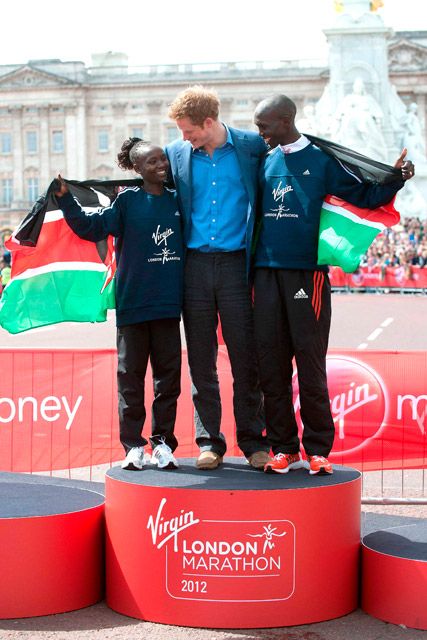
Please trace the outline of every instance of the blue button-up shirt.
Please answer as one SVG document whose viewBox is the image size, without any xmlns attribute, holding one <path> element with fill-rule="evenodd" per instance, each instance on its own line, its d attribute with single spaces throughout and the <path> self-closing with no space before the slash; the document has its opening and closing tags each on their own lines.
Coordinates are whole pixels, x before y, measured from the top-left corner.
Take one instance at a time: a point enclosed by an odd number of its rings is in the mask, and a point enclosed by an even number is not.
<svg viewBox="0 0 427 640">
<path fill-rule="evenodd" d="M 214 150 L 212 157 L 202 149 L 195 149 L 192 154 L 192 204 L 191 227 L 188 247 L 194 249 L 206 252 L 219 251 L 233 251 L 245 248 L 246 225 L 249 203 L 248 195 L 243 182 L 236 152 L 229 130 L 227 129 L 227 139 L 224 145 Z"/>
</svg>

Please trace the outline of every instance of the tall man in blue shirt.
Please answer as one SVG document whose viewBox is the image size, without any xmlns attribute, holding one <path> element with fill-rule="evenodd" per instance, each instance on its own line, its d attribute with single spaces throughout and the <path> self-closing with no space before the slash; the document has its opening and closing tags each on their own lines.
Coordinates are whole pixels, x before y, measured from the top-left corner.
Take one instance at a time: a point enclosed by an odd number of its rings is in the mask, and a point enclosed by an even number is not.
<svg viewBox="0 0 427 640">
<path fill-rule="evenodd" d="M 179 94 L 170 107 L 169 115 L 176 123 L 183 137 L 166 148 L 184 222 L 184 239 L 187 249 L 184 294 L 184 320 L 195 411 L 196 440 L 201 452 L 195 465 L 200 469 L 213 469 L 219 467 L 226 450 L 225 438 L 220 431 L 221 405 L 217 371 L 217 326 L 219 317 L 232 368 L 234 397 L 233 402 L 238 445 L 252 466 L 261 470 L 268 460 L 269 445 L 262 433 L 265 426 L 262 401 L 255 359 L 251 292 L 247 280 L 255 215 L 255 203 L 258 168 L 266 150 L 264 141 L 254 132 L 237 130 L 226 126 L 218 119 L 220 103 L 216 93 L 201 86 L 193 86 Z"/>
</svg>

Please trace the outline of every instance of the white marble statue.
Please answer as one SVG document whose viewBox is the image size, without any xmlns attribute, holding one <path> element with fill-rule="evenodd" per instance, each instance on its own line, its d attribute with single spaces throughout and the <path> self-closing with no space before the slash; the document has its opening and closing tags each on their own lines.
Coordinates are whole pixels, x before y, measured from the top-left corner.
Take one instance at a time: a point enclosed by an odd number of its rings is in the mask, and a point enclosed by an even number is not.
<svg viewBox="0 0 427 640">
<path fill-rule="evenodd" d="M 296 123 L 297 128 L 300 132 L 305 133 L 311 134 L 315 136 L 319 136 L 320 131 L 317 122 L 316 117 L 315 108 L 313 104 L 308 104 L 303 107 L 303 117 L 297 120 Z"/>
<path fill-rule="evenodd" d="M 375 99 L 367 92 L 362 78 L 355 78 L 352 93 L 346 95 L 339 104 L 335 114 L 335 129 L 332 133 L 332 139 L 369 157 L 385 162 L 387 158 L 386 145 L 381 130 L 383 115 L 381 108 Z"/>
<path fill-rule="evenodd" d="M 415 164 L 426 164 L 426 152 L 424 138 L 420 121 L 418 117 L 418 108 L 417 104 L 413 102 L 408 107 L 406 117 L 404 124 L 403 137 L 403 145 L 408 149 L 408 156 Z"/>
</svg>

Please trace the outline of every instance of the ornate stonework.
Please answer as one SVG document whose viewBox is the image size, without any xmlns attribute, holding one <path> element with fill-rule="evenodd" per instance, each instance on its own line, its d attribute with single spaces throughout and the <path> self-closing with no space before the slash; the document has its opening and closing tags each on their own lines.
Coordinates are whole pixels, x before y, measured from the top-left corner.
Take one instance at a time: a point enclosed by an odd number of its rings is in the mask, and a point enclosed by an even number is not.
<svg viewBox="0 0 427 640">
<path fill-rule="evenodd" d="M 406 73 L 409 71 L 416 71 L 427 70 L 427 47 L 411 43 L 405 40 L 402 40 L 389 47 L 389 54 L 388 58 L 389 62 L 389 68 L 391 72 L 396 71 L 402 71 Z"/>
</svg>

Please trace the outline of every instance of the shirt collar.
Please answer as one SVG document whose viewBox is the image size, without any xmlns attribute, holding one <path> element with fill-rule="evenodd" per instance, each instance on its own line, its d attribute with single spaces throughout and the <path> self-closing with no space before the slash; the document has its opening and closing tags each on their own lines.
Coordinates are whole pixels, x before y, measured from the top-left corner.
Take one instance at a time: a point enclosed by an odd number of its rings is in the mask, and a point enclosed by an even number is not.
<svg viewBox="0 0 427 640">
<path fill-rule="evenodd" d="M 303 149 L 310 144 L 310 142 L 307 137 L 301 134 L 298 140 L 292 143 L 285 145 L 279 145 L 281 151 L 285 154 L 293 153 L 299 151 Z"/>
</svg>

